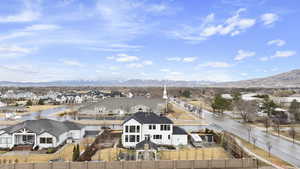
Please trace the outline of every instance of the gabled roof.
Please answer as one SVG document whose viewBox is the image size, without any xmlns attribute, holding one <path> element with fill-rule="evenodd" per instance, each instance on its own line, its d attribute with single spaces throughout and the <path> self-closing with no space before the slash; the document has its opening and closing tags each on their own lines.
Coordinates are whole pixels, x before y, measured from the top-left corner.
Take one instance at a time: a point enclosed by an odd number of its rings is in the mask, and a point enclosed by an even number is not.
<svg viewBox="0 0 300 169">
<path fill-rule="evenodd" d="M 149 140 L 146 139 L 141 142 L 137 144 L 136 145 L 136 149 L 139 150 L 144 150 L 145 149 L 145 145 L 147 144 L 150 146 L 148 148 L 153 150 L 153 149 L 157 150 L 158 148 L 157 144 L 154 143 Z"/>
<path fill-rule="evenodd" d="M 187 132 L 183 129 L 179 127 L 175 126 L 173 126 L 173 135 L 187 135 Z"/>
<path fill-rule="evenodd" d="M 143 124 L 173 124 L 173 122 L 168 118 L 164 116 L 160 116 L 152 112 L 138 112 L 134 114 L 130 117 L 126 119 L 123 123 L 123 124 L 132 119 L 134 119 L 140 123 Z"/>
<path fill-rule="evenodd" d="M 62 134 L 71 130 L 79 130 L 83 127 L 75 123 L 68 121 L 63 122 L 47 119 L 41 119 L 39 120 L 28 120 L 12 126 L 2 129 L 3 130 L 7 133 L 11 134 L 20 130 L 24 128 L 33 132 L 37 134 L 41 134 L 45 132 L 47 132 L 55 136 L 55 137 L 59 137 Z"/>
</svg>

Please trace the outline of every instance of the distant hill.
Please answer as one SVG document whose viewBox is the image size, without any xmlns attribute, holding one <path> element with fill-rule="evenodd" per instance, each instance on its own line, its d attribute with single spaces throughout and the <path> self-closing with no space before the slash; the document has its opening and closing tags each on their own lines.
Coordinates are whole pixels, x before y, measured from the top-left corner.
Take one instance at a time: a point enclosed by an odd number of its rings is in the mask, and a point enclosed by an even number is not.
<svg viewBox="0 0 300 169">
<path fill-rule="evenodd" d="M 214 86 L 231 87 L 262 87 L 266 88 L 273 87 L 300 87 L 300 69 L 296 69 L 298 70 L 294 70 L 287 72 L 283 73 L 268 77 L 255 79 L 238 81 L 234 82 L 228 82 L 215 84 Z"/>
<path fill-rule="evenodd" d="M 139 79 L 125 80 L 124 81 L 120 80 L 110 80 L 88 81 L 83 80 L 65 81 L 41 82 L 18 82 L 0 81 L 0 86 L 124 86 L 133 87 L 135 86 L 140 87 L 151 86 L 156 87 L 156 86 L 160 87 L 164 85 L 178 87 L 239 87 L 243 88 L 256 87 L 270 88 L 281 87 L 300 87 L 300 69 L 294 70 L 276 75 L 268 77 L 255 79 L 238 81 L 232 82 L 222 82 L 216 83 L 218 82 L 204 81 L 186 81 L 164 80 L 143 80 Z"/>
<path fill-rule="evenodd" d="M 63 81 L 43 82 L 18 82 L 0 81 L 0 86 L 124 86 L 133 87 L 135 86 L 140 87 L 151 86 L 156 87 L 156 86 L 160 87 L 164 85 L 170 86 L 183 87 L 193 87 L 206 86 L 212 84 L 214 84 L 214 82 L 204 81 L 184 81 L 164 80 L 148 80 L 135 79 L 131 80 L 127 80 L 123 81 L 113 80 L 93 81 L 78 80 L 70 81 Z"/>
</svg>

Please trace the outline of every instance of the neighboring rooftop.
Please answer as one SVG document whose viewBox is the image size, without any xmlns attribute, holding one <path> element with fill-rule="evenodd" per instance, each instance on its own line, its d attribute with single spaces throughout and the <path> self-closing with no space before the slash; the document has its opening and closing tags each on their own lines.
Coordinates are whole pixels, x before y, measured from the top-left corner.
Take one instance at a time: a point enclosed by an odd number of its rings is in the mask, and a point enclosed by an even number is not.
<svg viewBox="0 0 300 169">
<path fill-rule="evenodd" d="M 187 135 L 187 132 L 183 129 L 179 127 L 175 126 L 173 126 L 173 134 L 176 135 Z"/>
<path fill-rule="evenodd" d="M 173 124 L 173 122 L 168 118 L 164 116 L 160 116 L 152 112 L 138 112 L 134 114 L 128 118 L 123 122 L 123 124 L 132 119 L 134 119 L 140 123 L 143 124 Z"/>
<path fill-rule="evenodd" d="M 39 134 L 46 132 L 47 132 L 57 137 L 58 137 L 62 134 L 71 130 L 79 130 L 83 127 L 82 126 L 73 122 L 67 121 L 62 122 L 48 119 L 42 119 L 38 120 L 28 120 L 9 127 L 0 130 L 3 130 L 7 133 L 13 133 L 19 130 L 24 128 L 33 132 Z"/>
<path fill-rule="evenodd" d="M 95 109 L 100 107 L 104 107 L 108 110 L 114 110 L 119 109 L 128 110 L 132 107 L 139 105 L 147 106 L 148 107 L 152 110 L 157 110 L 158 106 L 159 105 L 163 105 L 164 103 L 163 99 L 152 98 L 148 98 L 141 96 L 136 96 L 138 97 L 128 98 L 107 98 L 91 105 L 89 105 L 80 109 L 81 112 L 87 113 L 91 110 L 95 110 Z"/>
</svg>

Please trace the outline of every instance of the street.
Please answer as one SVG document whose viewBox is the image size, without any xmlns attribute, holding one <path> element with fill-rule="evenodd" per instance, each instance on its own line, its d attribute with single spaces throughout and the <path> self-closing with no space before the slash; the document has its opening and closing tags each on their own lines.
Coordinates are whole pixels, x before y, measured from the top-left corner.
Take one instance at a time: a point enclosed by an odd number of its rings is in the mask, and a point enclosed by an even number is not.
<svg viewBox="0 0 300 169">
<path fill-rule="evenodd" d="M 252 130 L 251 135 L 256 137 L 257 138 L 256 145 L 257 146 L 265 150 L 266 151 L 268 151 L 266 143 L 269 142 L 273 145 L 272 146 L 271 153 L 276 156 L 289 163 L 299 168 L 300 168 L 300 145 L 296 144 L 293 144 L 293 143 L 282 138 L 271 135 L 264 132 L 254 127 Z M 212 124 L 211 126 L 216 129 L 219 130 L 223 130 L 234 134 L 246 140 L 248 140 L 248 129 L 247 131 L 248 126 L 244 124 L 238 122 L 227 117 L 218 117 L 209 111 L 203 110 L 203 116 L 206 121 L 207 119 L 207 122 Z M 176 104 L 182 108 L 184 108 L 182 105 Z"/>
</svg>

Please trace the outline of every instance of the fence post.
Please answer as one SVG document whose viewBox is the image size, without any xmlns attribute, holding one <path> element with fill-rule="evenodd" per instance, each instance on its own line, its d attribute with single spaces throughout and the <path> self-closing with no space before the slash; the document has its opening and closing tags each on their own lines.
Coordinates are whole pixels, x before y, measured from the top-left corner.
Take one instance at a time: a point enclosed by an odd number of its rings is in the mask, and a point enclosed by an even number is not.
<svg viewBox="0 0 300 169">
<path fill-rule="evenodd" d="M 192 162 L 191 169 L 194 169 L 195 167 L 195 160 L 190 161 Z"/>
<path fill-rule="evenodd" d="M 173 169 L 174 169 L 178 168 L 176 166 L 176 161 L 174 160 L 172 160 L 173 165 Z"/>
</svg>

